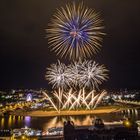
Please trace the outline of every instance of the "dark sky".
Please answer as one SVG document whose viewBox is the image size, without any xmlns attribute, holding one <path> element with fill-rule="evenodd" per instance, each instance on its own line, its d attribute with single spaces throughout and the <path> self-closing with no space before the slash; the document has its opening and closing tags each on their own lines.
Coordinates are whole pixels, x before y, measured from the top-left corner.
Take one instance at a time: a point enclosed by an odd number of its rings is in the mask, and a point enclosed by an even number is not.
<svg viewBox="0 0 140 140">
<path fill-rule="evenodd" d="M 48 87 L 47 81 L 45 81 L 44 74 L 45 76 L 46 67 L 52 63 L 56 62 L 58 58 L 56 57 L 54 53 L 49 51 L 47 39 L 45 39 L 45 29 L 52 16 L 57 8 L 58 8 L 73 0 L 0 0 L 0 67 L 0 90 L 15 88 L 42 88 Z M 104 38 L 102 50 L 94 57 L 91 59 L 94 59 L 101 64 L 105 64 L 106 67 L 110 70 L 109 75 L 110 79 L 105 83 L 103 85 L 104 88 L 111 89 L 118 89 L 122 88 L 139 89 L 140 85 L 140 18 L 140 0 L 84 0 L 87 6 L 101 12 L 101 15 L 104 20 L 105 27 L 105 31 L 107 34 Z M 67 60 L 62 60 L 63 63 Z"/>
</svg>

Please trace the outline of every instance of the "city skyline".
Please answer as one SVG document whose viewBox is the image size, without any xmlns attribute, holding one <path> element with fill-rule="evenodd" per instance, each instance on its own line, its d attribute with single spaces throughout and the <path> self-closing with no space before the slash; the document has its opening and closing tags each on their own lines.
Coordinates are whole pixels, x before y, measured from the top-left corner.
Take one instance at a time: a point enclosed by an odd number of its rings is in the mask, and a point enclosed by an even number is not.
<svg viewBox="0 0 140 140">
<path fill-rule="evenodd" d="M 1 1 L 0 24 L 0 60 L 1 64 L 0 75 L 0 89 L 21 88 L 43 88 L 50 87 L 44 76 L 46 71 L 46 67 L 49 67 L 51 63 L 55 63 L 57 60 L 57 56 L 48 49 L 48 42 L 46 38 L 45 28 L 46 28 L 53 14 L 59 6 L 64 6 L 67 1 L 63 0 L 59 2 L 55 0 L 44 1 L 16 1 L 8 2 L 4 1 Z M 109 75 L 110 79 L 105 83 L 103 84 L 103 88 L 111 89 L 112 88 L 131 88 L 129 89 L 139 88 L 139 81 L 140 77 L 139 72 L 140 68 L 139 59 L 140 59 L 139 52 L 140 51 L 139 46 L 140 46 L 139 39 L 140 24 L 139 13 L 140 13 L 139 6 L 140 2 L 136 1 L 136 2 L 128 0 L 127 2 L 117 1 L 112 1 L 104 2 L 100 0 L 88 0 L 84 1 L 88 7 L 92 8 L 101 13 L 101 17 L 104 19 L 105 31 L 107 34 L 103 39 L 102 47 L 100 52 L 92 57 L 92 60 L 97 60 L 100 64 L 104 63 L 109 71 Z M 61 58 L 61 61 L 67 63 L 71 63 L 67 60 Z"/>
</svg>

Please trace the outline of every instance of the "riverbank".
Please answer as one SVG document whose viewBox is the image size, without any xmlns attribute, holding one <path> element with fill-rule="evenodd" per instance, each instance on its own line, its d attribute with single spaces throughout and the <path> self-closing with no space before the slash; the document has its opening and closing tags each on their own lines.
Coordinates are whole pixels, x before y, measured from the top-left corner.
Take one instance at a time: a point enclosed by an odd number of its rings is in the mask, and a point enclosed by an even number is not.
<svg viewBox="0 0 140 140">
<path fill-rule="evenodd" d="M 69 110 L 57 112 L 58 111 L 46 111 L 40 110 L 27 112 L 17 111 L 12 113 L 12 115 L 25 116 L 31 116 L 38 117 L 53 116 L 65 116 L 69 115 L 67 116 L 72 115 L 70 116 L 75 115 L 80 115 L 95 114 L 103 114 L 117 112 L 125 109 L 123 108 L 121 108 L 117 106 L 109 106 L 107 107 L 101 107 L 97 108 L 94 110 L 79 110 L 73 111 L 75 110 L 67 111 Z"/>
</svg>

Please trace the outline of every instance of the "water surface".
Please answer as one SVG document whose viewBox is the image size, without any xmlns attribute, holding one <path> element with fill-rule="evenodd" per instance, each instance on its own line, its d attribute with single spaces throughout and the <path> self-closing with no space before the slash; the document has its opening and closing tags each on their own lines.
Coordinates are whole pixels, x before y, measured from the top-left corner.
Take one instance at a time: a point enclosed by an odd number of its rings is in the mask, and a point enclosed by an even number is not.
<svg viewBox="0 0 140 140">
<path fill-rule="evenodd" d="M 134 119 L 138 121 L 140 120 L 140 110 L 136 109 L 130 109 L 120 112 L 107 114 L 91 115 L 86 115 L 70 116 L 66 116 L 48 117 L 41 117 L 19 116 L 10 116 L 12 115 L 5 117 L 0 117 L 0 129 L 9 129 L 18 128 L 22 128 L 26 126 L 34 129 L 47 130 L 48 128 L 55 127 L 63 126 L 63 122 L 67 120 L 69 120 L 73 121 L 75 125 L 91 125 L 93 120 L 97 117 L 101 118 L 105 122 L 119 122 L 125 117 L 129 117 Z"/>
</svg>

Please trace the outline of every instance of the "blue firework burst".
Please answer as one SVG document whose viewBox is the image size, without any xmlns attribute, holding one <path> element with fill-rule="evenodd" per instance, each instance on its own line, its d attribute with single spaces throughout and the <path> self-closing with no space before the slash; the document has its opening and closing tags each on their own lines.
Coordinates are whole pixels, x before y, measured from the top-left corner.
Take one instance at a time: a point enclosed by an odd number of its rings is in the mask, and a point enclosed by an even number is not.
<svg viewBox="0 0 140 140">
<path fill-rule="evenodd" d="M 84 6 L 84 4 L 82 3 L 76 6 L 76 5 L 77 4 L 73 3 L 67 5 L 63 8 L 57 10 L 52 19 L 47 30 L 47 34 L 48 40 L 51 50 L 61 57 L 68 57 L 71 59 L 76 59 L 89 57 L 94 54 L 99 50 L 102 39 L 102 35 L 104 35 L 105 34 L 101 31 L 104 27 L 102 25 L 102 21 L 99 17 L 99 14 L 95 12 L 95 11 Z"/>
</svg>

